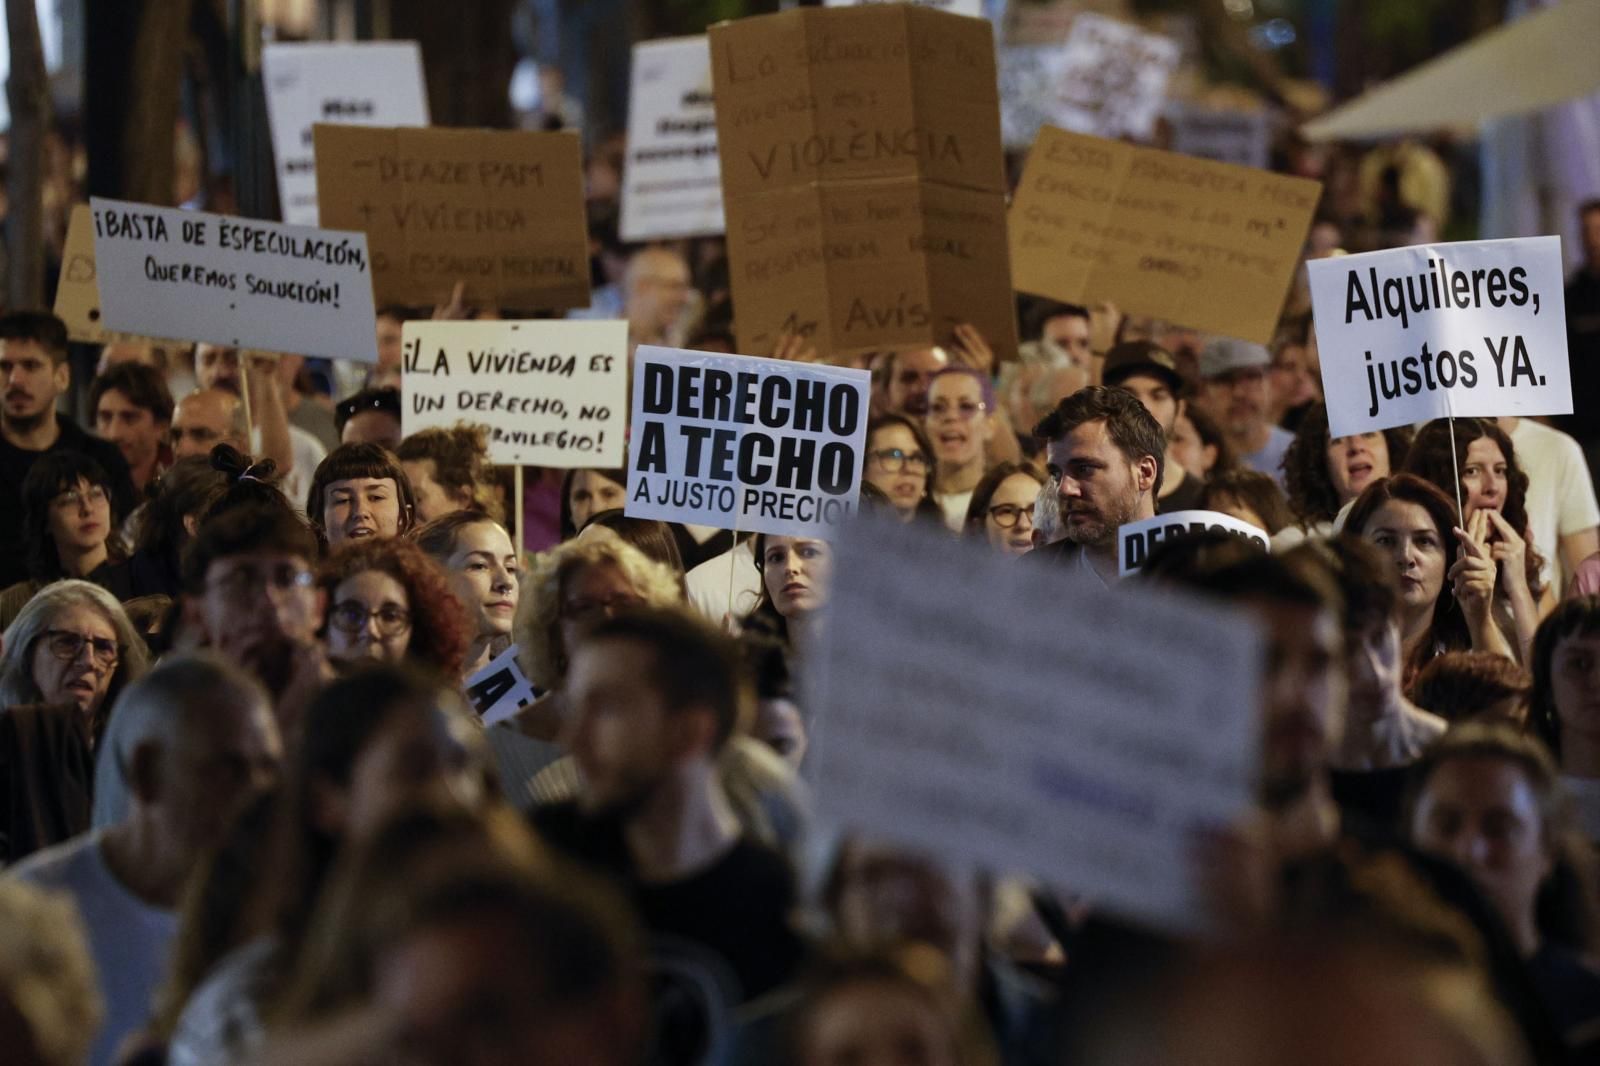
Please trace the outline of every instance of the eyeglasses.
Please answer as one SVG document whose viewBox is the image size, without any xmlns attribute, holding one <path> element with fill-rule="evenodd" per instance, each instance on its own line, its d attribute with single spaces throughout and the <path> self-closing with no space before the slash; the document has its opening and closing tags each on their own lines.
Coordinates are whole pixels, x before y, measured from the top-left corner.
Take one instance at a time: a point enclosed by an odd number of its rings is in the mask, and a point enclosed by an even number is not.
<svg viewBox="0 0 1600 1066">
<path fill-rule="evenodd" d="M 104 638 L 88 637 L 78 633 L 64 630 L 46 629 L 43 634 L 47 649 L 62 662 L 73 662 L 81 655 L 86 645 L 90 647 L 93 661 L 101 667 L 114 665 L 120 657 L 120 647 L 115 641 Z"/>
<path fill-rule="evenodd" d="M 909 468 L 914 473 L 926 473 L 930 467 L 929 458 L 921 452 L 909 453 L 897 448 L 874 450 L 868 453 L 868 459 L 877 461 L 887 473 L 897 474 Z"/>
<path fill-rule="evenodd" d="M 1033 508 L 1009 504 L 1002 504 L 989 507 L 987 513 L 999 528 L 1006 529 L 1013 528 L 1026 516 L 1031 527 Z"/>
<path fill-rule="evenodd" d="M 108 501 L 108 496 L 104 488 L 97 486 L 92 486 L 86 494 L 80 490 L 74 489 L 59 494 L 51 501 L 53 507 L 72 510 L 80 509 L 86 504 L 90 506 L 97 506 Z"/>
<path fill-rule="evenodd" d="M 929 418 L 934 419 L 952 415 L 963 421 L 969 421 L 982 411 L 986 410 L 986 404 L 967 401 L 954 405 L 941 401 L 930 405 L 928 412 Z"/>
<path fill-rule="evenodd" d="M 282 593 L 310 588 L 314 582 L 314 575 L 308 570 L 285 563 L 268 568 L 264 571 L 251 567 L 242 567 L 231 571 L 209 584 L 226 598 L 237 603 L 253 602 L 261 593 L 270 589 Z"/>
<path fill-rule="evenodd" d="M 620 611 L 642 606 L 644 602 L 637 596 L 623 596 L 600 600 L 573 600 L 562 605 L 561 616 L 564 620 L 586 623 L 597 620 L 603 616 L 608 618 Z"/>
<path fill-rule="evenodd" d="M 335 604 L 329 615 L 329 623 L 340 631 L 350 635 L 358 634 L 366 628 L 371 619 L 377 619 L 377 629 L 380 636 L 388 638 L 396 637 L 408 630 L 411 624 L 411 613 L 406 609 L 394 604 L 385 604 L 376 609 L 368 609 L 365 604 L 351 599 Z"/>
</svg>

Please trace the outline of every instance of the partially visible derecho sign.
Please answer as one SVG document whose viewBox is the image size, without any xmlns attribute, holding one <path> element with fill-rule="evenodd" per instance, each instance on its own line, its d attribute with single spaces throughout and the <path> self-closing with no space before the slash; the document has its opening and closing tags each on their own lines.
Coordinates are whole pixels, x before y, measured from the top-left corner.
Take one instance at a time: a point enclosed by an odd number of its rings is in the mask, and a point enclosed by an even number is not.
<svg viewBox="0 0 1600 1066">
<path fill-rule="evenodd" d="M 1308 268 L 1331 434 L 1337 437 L 1447 416 L 1529 416 L 1573 412 L 1564 305 L 1564 277 L 1559 237 L 1540 237 L 1424 245 L 1311 261 Z"/>
<path fill-rule="evenodd" d="M 1119 575 L 1125 577 L 1138 572 L 1157 545 L 1209 532 L 1222 533 L 1241 538 L 1267 553 L 1271 550 L 1270 535 L 1265 530 L 1229 515 L 1209 510 L 1192 509 L 1156 515 L 1152 518 L 1122 525 L 1118 531 L 1118 553 Z"/>
<path fill-rule="evenodd" d="M 1157 316 L 1198 330 L 1268 343 L 1273 335 L 1322 188 L 1318 182 L 1164 152 L 1045 127 L 1034 145 L 1010 212 L 1016 290 L 1081 304 L 1111 301 L 1129 313 Z"/>
<path fill-rule="evenodd" d="M 735 355 L 728 356 L 642 345 L 635 351 L 626 512 L 633 516 L 773 534 L 832 538 L 854 514 L 858 501 L 869 406 L 870 375 L 865 371 Z"/>
<path fill-rule="evenodd" d="M 167 337 L 278 352 L 377 361 L 373 297 L 365 235 L 97 198 L 90 203 L 95 233 L 95 259 L 105 327 L 146 336 Z"/>
<path fill-rule="evenodd" d="M 728 246 L 740 349 L 751 353 L 769 353 L 786 333 L 808 337 L 822 354 L 835 357 L 885 348 L 950 344 L 957 323 L 971 322 L 1001 355 L 1016 350 L 1016 329 L 1004 214 L 1006 191 L 992 32 L 988 22 L 901 3 L 865 7 L 797 10 L 715 25 L 710 32 Z"/>
<path fill-rule="evenodd" d="M 468 304 L 532 312 L 589 306 L 589 261 L 580 142 L 576 133 L 361 127 L 317 124 L 314 128 L 320 215 L 323 225 L 365 231 L 372 252 L 373 286 L 379 303 L 429 307 L 447 300 L 457 282 L 465 283 Z"/>
<path fill-rule="evenodd" d="M 280 204 L 284 222 L 311 226 L 319 224 L 313 132 L 315 122 L 373 126 L 428 126 L 429 119 L 420 48 L 412 41 L 268 43 L 262 49 L 262 76 L 272 136 Z"/>
<path fill-rule="evenodd" d="M 811 767 L 820 823 L 924 851 L 955 866 L 1031 873 L 1047 883 L 1088 896 L 1112 910 L 1179 931 L 1206 929 L 1213 917 L 1191 861 L 1196 831 L 1232 824 L 1252 807 L 1258 764 L 1260 639 L 1247 616 L 1170 591 L 1123 583 L 1111 590 L 1077 573 L 1023 564 L 922 527 L 866 514 L 850 526 L 836 552 L 830 616 L 811 664 Z"/>
</svg>

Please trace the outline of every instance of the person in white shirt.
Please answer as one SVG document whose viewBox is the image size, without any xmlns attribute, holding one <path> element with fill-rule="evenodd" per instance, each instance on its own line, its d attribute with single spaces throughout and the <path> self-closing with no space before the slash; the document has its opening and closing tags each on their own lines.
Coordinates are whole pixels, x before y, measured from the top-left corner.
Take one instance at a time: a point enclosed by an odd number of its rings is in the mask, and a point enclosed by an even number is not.
<svg viewBox="0 0 1600 1066">
<path fill-rule="evenodd" d="M 147 1022 L 154 993 L 165 978 L 168 958 L 178 925 L 176 909 L 190 872 L 205 853 L 220 843 L 240 810 L 275 781 L 282 746 L 267 696 L 261 686 L 220 659 L 204 655 L 182 655 L 165 661 L 120 698 L 98 757 L 107 772 L 120 777 L 132 800 L 124 819 L 31 856 L 8 875 L 71 896 L 84 923 L 105 1006 L 105 1020 L 88 1059 L 91 1066 L 110 1066 L 122 1042 Z"/>
<path fill-rule="evenodd" d="M 1581 561 L 1600 550 L 1600 515 L 1590 471 L 1580 445 L 1569 435 L 1528 419 L 1502 416 L 1497 423 L 1510 436 L 1521 466 L 1529 477 L 1526 508 L 1535 543 L 1541 547 L 1545 562 L 1541 577 L 1559 596 Z"/>
</svg>

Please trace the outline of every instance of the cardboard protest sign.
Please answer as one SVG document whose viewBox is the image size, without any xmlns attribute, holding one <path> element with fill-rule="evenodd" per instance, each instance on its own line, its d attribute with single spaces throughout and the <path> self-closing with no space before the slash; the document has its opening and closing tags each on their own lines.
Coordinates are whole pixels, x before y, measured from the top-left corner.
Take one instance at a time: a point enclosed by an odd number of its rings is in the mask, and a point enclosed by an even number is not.
<svg viewBox="0 0 1600 1066">
<path fill-rule="evenodd" d="M 1119 576 L 1125 577 L 1137 572 L 1158 544 L 1207 532 L 1218 532 L 1237 536 L 1254 544 L 1263 551 L 1270 551 L 1270 534 L 1258 527 L 1223 513 L 1206 510 L 1193 509 L 1167 513 L 1120 526 L 1118 532 L 1118 554 Z"/>
<path fill-rule="evenodd" d="M 83 343 L 104 344 L 123 342 L 139 344 L 164 343 L 163 339 L 105 329 L 102 320 L 94 245 L 94 231 L 92 213 L 88 204 L 76 204 L 70 212 L 53 312 L 66 326 L 69 339 Z"/>
<path fill-rule="evenodd" d="M 1560 238 L 1545 237 L 1424 245 L 1307 262 L 1331 433 L 1337 437 L 1447 416 L 1523 416 L 1572 413 Z"/>
<path fill-rule="evenodd" d="M 628 161 L 624 169 L 620 229 L 622 239 L 629 242 L 724 233 L 724 226 L 714 107 L 712 103 L 710 45 L 705 36 L 646 42 L 634 45 L 628 126 Z"/>
<path fill-rule="evenodd" d="M 453 426 L 460 421 L 487 426 L 489 459 L 496 464 L 556 467 L 620 467 L 626 436 L 627 322 L 536 320 L 532 321 L 415 321 L 404 324 L 402 336 L 404 396 L 402 426 L 405 436 L 425 428 Z"/>
<path fill-rule="evenodd" d="M 517 660 L 518 646 L 511 645 L 467 680 L 465 690 L 468 699 L 486 727 L 513 716 L 536 699 L 536 689 L 523 673 Z"/>
<path fill-rule="evenodd" d="M 1031 153 L 1010 212 L 1017 290 L 1086 305 L 1109 299 L 1126 312 L 1160 317 L 1195 329 L 1268 343 L 1275 328 L 1320 194 L 1321 183 L 1045 128 Z"/>
<path fill-rule="evenodd" d="M 429 116 L 420 49 L 411 41 L 268 43 L 262 49 L 262 70 L 283 221 L 311 226 L 319 223 L 312 127 L 319 122 L 369 126 L 428 126 Z"/>
<path fill-rule="evenodd" d="M 824 7 L 846 7 L 899 2 L 970 17 L 984 17 L 983 0 L 824 0 Z"/>
<path fill-rule="evenodd" d="M 870 375 L 865 371 L 742 356 L 727 356 L 641 345 L 635 353 L 625 513 L 634 516 L 772 534 L 832 538 L 857 509 L 868 416 Z"/>
<path fill-rule="evenodd" d="M 1186 876 L 1196 828 L 1228 824 L 1251 807 L 1257 770 L 1259 641 L 1252 627 L 1231 611 L 1189 600 L 1173 591 L 1126 585 L 1110 590 L 1076 572 L 1024 565 L 920 527 L 865 516 L 853 524 L 836 552 L 828 625 L 823 631 L 812 695 L 811 761 L 819 818 L 841 828 L 921 850 L 954 865 L 1026 872 L 1092 898 L 1113 910 L 1181 931 L 1205 926 L 1200 893 Z"/>
<path fill-rule="evenodd" d="M 1127 136 L 1141 139 L 1150 137 L 1164 100 L 1167 82 L 1181 54 L 1175 40 L 1142 31 L 1138 26 L 1084 11 L 1073 20 L 1070 35 L 1055 64 L 1053 122 L 1069 130 L 1111 138 Z"/>
<path fill-rule="evenodd" d="M 810 338 L 823 355 L 834 357 L 891 347 L 951 344 L 956 324 L 971 322 L 1003 359 L 1016 350 L 1016 327 L 1003 213 L 1006 193 L 992 32 L 987 22 L 901 4 L 799 10 L 719 24 L 710 30 L 729 255 L 740 345 L 747 352 L 770 352 L 786 332 Z"/>
<path fill-rule="evenodd" d="M 288 225 L 93 197 L 91 204 L 102 320 L 107 328 L 133 333 L 290 353 L 377 362 L 373 300 L 366 240 L 363 234 Z"/>
<path fill-rule="evenodd" d="M 1264 110 L 1250 111 L 1210 108 L 1195 104 L 1174 102 L 1168 105 L 1166 112 L 1172 135 L 1169 147 L 1173 152 L 1214 161 L 1264 169 L 1270 165 L 1270 148 L 1272 129 L 1272 115 Z"/>
<path fill-rule="evenodd" d="M 588 248 L 579 137 L 572 132 L 516 132 L 458 129 L 397 129 L 317 124 L 314 128 L 320 217 L 323 224 L 365 231 L 371 246 L 374 290 L 380 302 L 427 307 L 447 300 L 456 282 L 465 282 L 467 303 L 530 311 L 585 307 L 590 303 Z"/>
</svg>

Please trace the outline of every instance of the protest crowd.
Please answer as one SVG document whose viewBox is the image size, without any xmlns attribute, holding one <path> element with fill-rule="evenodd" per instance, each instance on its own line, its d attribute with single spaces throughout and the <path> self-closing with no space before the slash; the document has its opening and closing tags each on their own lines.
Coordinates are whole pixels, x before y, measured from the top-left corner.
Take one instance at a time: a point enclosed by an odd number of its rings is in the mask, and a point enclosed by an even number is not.
<svg viewBox="0 0 1600 1066">
<path fill-rule="evenodd" d="M 1572 211 L 1581 240 L 1441 241 L 1458 156 L 1414 140 L 1320 145 L 1279 123 L 1254 168 L 1182 155 L 1166 127 L 1109 129 L 1003 128 L 984 19 L 876 5 L 751 17 L 712 28 L 704 111 L 716 227 L 652 230 L 633 168 L 673 156 L 573 132 L 583 117 L 559 85 L 530 129 L 434 143 L 425 119 L 291 127 L 319 184 L 281 188 L 284 223 L 236 219 L 227 204 L 133 205 L 62 189 L 57 299 L 0 315 L 0 1061 L 42 1066 L 782 1066 L 1600 1064 L 1600 186 Z M 913 133 L 849 141 L 855 82 L 827 63 L 882 62 L 919 96 Z M 431 244 L 394 209 L 354 208 L 431 181 L 452 243 Z M 783 141 L 764 127 L 788 100 L 767 67 L 811 63 L 811 101 Z M 574 195 L 548 219 L 530 197 L 560 173 Z"/>
</svg>

